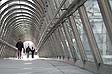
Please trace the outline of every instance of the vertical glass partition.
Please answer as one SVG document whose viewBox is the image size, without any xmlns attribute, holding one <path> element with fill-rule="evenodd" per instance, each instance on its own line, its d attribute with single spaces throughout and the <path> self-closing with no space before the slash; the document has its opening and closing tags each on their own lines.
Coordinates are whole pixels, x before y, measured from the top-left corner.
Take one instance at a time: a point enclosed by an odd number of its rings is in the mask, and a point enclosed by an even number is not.
<svg viewBox="0 0 112 74">
<path fill-rule="evenodd" d="M 94 33 L 95 38 L 99 49 L 97 50 L 99 50 L 102 57 L 104 63 L 107 64 L 112 64 L 112 49 L 110 40 L 108 35 L 107 30 L 104 23 L 100 10 L 97 0 L 88 0 L 85 4 L 86 10 L 89 18 L 90 24 Z"/>
<path fill-rule="evenodd" d="M 112 0 L 109 0 L 109 3 L 112 11 Z"/>
</svg>

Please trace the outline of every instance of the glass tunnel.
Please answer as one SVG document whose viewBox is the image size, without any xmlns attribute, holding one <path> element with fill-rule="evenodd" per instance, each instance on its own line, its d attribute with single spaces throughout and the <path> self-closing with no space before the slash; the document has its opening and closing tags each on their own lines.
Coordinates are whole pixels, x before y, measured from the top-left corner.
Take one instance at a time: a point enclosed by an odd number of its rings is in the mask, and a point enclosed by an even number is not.
<svg viewBox="0 0 112 74">
<path fill-rule="evenodd" d="M 17 55 L 16 56 L 17 51 L 16 44 L 17 43 L 19 38 L 24 42 L 27 41 L 32 41 L 36 50 L 35 56 L 36 55 L 37 55 L 41 58 L 49 58 L 56 59 L 59 61 L 63 61 L 73 65 L 75 65 L 79 67 L 94 73 L 97 74 L 111 74 L 112 72 L 112 0 L 0 0 L 0 58 L 3 59 L 3 58 L 16 57 Z"/>
</svg>

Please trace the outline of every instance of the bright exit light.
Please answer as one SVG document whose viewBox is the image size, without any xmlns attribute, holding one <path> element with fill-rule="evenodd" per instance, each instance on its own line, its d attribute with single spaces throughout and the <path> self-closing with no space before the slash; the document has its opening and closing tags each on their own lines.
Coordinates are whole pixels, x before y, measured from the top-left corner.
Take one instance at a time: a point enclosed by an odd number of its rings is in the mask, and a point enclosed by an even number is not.
<svg viewBox="0 0 112 74">
<path fill-rule="evenodd" d="M 34 47 L 35 49 L 35 46 L 33 42 L 31 41 L 26 41 L 24 42 L 24 46 L 25 50 L 29 45 L 30 48 Z"/>
</svg>

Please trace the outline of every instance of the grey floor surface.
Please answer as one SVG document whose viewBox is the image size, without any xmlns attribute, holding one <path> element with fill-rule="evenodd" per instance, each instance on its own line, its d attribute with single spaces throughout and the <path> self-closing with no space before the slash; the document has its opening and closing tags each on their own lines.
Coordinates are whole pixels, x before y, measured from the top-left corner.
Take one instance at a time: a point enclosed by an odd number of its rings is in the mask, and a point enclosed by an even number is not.
<svg viewBox="0 0 112 74">
<path fill-rule="evenodd" d="M 49 60 L 38 59 L 34 60 L 18 60 L 4 59 L 0 59 L 0 74 L 94 74 L 92 73 L 87 71 L 71 65 L 69 64 L 57 61 Z"/>
</svg>

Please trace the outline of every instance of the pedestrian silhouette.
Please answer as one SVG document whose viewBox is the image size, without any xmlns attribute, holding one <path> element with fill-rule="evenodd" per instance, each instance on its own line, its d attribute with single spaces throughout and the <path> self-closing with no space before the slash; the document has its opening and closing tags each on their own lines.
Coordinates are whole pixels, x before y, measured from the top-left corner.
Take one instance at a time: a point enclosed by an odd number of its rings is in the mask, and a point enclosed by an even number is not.
<svg viewBox="0 0 112 74">
<path fill-rule="evenodd" d="M 22 41 L 21 40 L 20 38 L 19 40 L 16 44 L 16 46 L 18 49 L 18 59 L 22 59 L 21 58 L 22 47 L 24 50 L 24 46 Z"/>
<path fill-rule="evenodd" d="M 35 50 L 32 46 L 31 53 L 32 51 L 32 58 L 34 58 L 34 54 Z"/>
<path fill-rule="evenodd" d="M 28 57 L 29 59 L 29 53 L 31 50 L 29 46 L 26 48 L 27 59 Z"/>
</svg>

